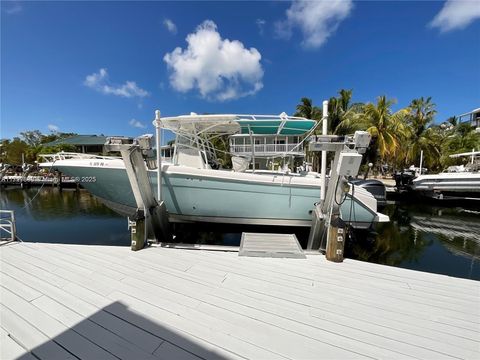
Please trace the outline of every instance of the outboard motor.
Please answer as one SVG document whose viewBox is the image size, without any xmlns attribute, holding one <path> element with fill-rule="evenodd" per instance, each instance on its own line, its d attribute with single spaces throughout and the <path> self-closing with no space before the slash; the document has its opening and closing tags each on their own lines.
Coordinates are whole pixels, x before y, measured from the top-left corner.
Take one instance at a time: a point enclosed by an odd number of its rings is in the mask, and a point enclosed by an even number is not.
<svg viewBox="0 0 480 360">
<path fill-rule="evenodd" d="M 383 208 L 387 203 L 386 187 L 384 183 L 379 180 L 373 179 L 366 179 L 368 180 L 350 178 L 348 181 L 355 186 L 362 187 L 373 195 L 377 201 L 377 208 Z"/>
<path fill-rule="evenodd" d="M 413 183 L 413 178 L 414 180 L 416 176 L 415 171 L 414 171 L 406 169 L 400 172 L 398 170 L 393 176 L 394 179 L 396 183 L 396 188 L 398 192 L 408 191 Z"/>
</svg>

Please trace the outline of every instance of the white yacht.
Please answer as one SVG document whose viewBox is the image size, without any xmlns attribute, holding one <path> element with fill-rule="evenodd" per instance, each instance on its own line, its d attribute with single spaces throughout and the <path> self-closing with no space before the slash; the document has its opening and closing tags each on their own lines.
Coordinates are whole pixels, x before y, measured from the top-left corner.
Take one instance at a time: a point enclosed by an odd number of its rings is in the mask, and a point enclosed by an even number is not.
<svg viewBox="0 0 480 360">
<path fill-rule="evenodd" d="M 237 171 L 218 168 L 218 160 L 211 139 L 222 135 L 253 134 L 297 135 L 302 136 L 310 132 L 316 125 L 315 120 L 277 115 L 260 116 L 256 115 L 199 115 L 193 114 L 160 119 L 163 127 L 176 133 L 175 147 L 171 163 L 162 163 L 162 195 L 171 222 L 200 222 L 292 226 L 310 226 L 314 208 L 320 197 L 320 178 L 313 176 L 301 176 L 288 173 L 258 173 L 245 171 L 249 167 L 237 167 Z M 136 205 L 123 160 L 119 158 L 69 153 L 59 153 L 52 155 L 43 155 L 48 160 L 40 166 L 55 169 L 75 178 L 88 190 L 103 201 L 106 205 L 123 214 L 133 214 Z M 348 195 L 341 208 L 342 219 L 358 228 L 368 228 L 374 221 L 389 221 L 389 217 L 377 212 L 377 202 L 369 192 L 359 187 L 354 187 L 354 196 Z M 157 173 L 151 163 L 148 173 L 153 190 L 157 188 Z"/>
</svg>

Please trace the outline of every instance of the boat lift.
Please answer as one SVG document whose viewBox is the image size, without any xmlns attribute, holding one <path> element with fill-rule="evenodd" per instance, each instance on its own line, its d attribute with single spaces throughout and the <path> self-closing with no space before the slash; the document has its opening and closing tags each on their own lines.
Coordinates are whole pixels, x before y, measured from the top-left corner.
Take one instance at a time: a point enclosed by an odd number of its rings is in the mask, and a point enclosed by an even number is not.
<svg viewBox="0 0 480 360">
<path fill-rule="evenodd" d="M 325 250 L 327 260 L 338 262 L 343 261 L 345 237 L 345 224 L 340 217 L 340 205 L 347 195 L 350 189 L 347 178 L 348 176 L 357 176 L 362 159 L 362 155 L 366 150 L 370 142 L 371 137 L 369 133 L 365 131 L 356 131 L 353 137 L 349 137 L 334 135 L 326 135 L 312 136 L 309 145 L 309 150 L 316 152 L 321 151 L 322 155 L 329 151 L 334 152 L 335 156 L 331 169 L 330 179 L 326 188 L 326 193 L 322 192 L 320 202 L 316 203 L 313 213 L 312 224 L 308 239 L 307 250 Z M 326 184 L 325 177 L 322 183 Z M 321 156 L 326 159 L 326 155 Z M 324 245 L 325 241 L 326 234 L 326 245 Z M 324 165 L 322 162 L 322 169 Z"/>
<path fill-rule="evenodd" d="M 357 131 L 353 137 L 333 135 L 311 136 L 309 146 L 309 151 L 322 151 L 322 183 L 320 200 L 315 206 L 307 247 L 308 251 L 326 250 L 327 260 L 338 262 L 343 261 L 343 257 L 345 233 L 345 224 L 340 217 L 340 207 L 341 203 L 349 191 L 350 187 L 347 181 L 347 176 L 357 176 L 362 158 L 370 141 L 370 133 L 363 131 Z M 122 157 L 137 206 L 136 213 L 129 218 L 129 226 L 131 230 L 131 247 L 134 251 L 139 250 L 146 246 L 148 241 L 169 243 L 172 238 L 169 227 L 167 210 L 162 197 L 162 176 L 160 152 L 160 133 L 161 127 L 160 112 L 156 110 L 156 117 L 153 123 L 157 130 L 157 158 L 155 162 L 153 147 L 153 135 L 144 135 L 134 139 L 127 137 L 109 137 L 104 147 L 111 152 L 120 152 Z M 326 186 L 326 155 L 328 151 L 334 152 L 335 156 L 328 186 Z M 155 196 L 148 175 L 147 168 L 151 170 L 157 169 L 157 182 L 158 201 Z M 323 246 L 326 235 L 326 246 Z M 324 135 L 326 130 L 324 125 Z"/>
<path fill-rule="evenodd" d="M 127 137 L 109 137 L 105 145 L 107 151 L 114 152 L 120 152 L 124 162 L 126 170 L 136 203 L 137 207 L 136 213 L 129 217 L 129 227 L 131 230 L 131 248 L 135 251 L 142 249 L 148 244 L 148 241 L 157 242 L 164 241 L 169 242 L 172 238 L 169 227 L 167 210 L 164 202 L 161 197 L 161 188 L 158 184 L 159 195 L 157 200 L 152 189 L 148 175 L 147 168 L 152 169 L 156 166 L 160 175 L 157 181 L 161 182 L 161 162 L 155 163 L 153 155 L 153 135 L 144 135 L 134 139 Z"/>
</svg>

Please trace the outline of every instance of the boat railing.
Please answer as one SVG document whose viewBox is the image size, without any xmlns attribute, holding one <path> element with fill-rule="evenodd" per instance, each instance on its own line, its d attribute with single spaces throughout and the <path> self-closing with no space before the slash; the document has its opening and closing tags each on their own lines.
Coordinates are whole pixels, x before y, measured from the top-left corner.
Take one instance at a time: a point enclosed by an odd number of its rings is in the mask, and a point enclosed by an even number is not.
<svg viewBox="0 0 480 360">
<path fill-rule="evenodd" d="M 66 152 L 57 152 L 59 153 L 49 154 L 39 154 L 38 156 L 45 159 L 47 161 L 52 162 L 60 160 L 73 159 L 89 159 L 108 160 L 121 159 L 121 157 L 107 156 L 91 154 L 80 153 Z"/>
<path fill-rule="evenodd" d="M 255 144 L 253 147 L 254 153 L 258 154 L 262 153 L 267 154 L 272 154 L 291 152 L 293 151 L 303 153 L 303 144 L 297 144 Z M 236 144 L 230 146 L 230 152 L 234 154 L 252 154 L 252 144 Z"/>
<path fill-rule="evenodd" d="M 10 210 L 0 210 L 0 241 L 8 241 L 8 242 L 16 240 L 16 228 L 14 211 Z"/>
</svg>

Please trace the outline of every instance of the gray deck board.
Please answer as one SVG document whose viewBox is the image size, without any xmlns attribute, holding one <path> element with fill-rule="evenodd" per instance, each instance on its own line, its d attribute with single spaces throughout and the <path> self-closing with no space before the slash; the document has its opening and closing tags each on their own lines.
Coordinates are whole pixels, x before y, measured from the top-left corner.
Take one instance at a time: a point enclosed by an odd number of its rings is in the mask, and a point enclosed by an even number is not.
<svg viewBox="0 0 480 360">
<path fill-rule="evenodd" d="M 39 358 L 98 357 L 107 358 L 198 359 L 253 358 L 272 359 L 363 358 L 480 359 L 480 282 L 360 262 L 347 259 L 341 264 L 328 263 L 322 256 L 307 255 L 307 259 L 250 258 L 229 252 L 170 249 L 155 247 L 132 253 L 127 247 L 92 246 L 53 244 L 22 243 L 0 246 L 0 334 L 2 341 L 2 358 L 14 358 L 23 353 L 26 357 L 33 354 Z"/>
</svg>

